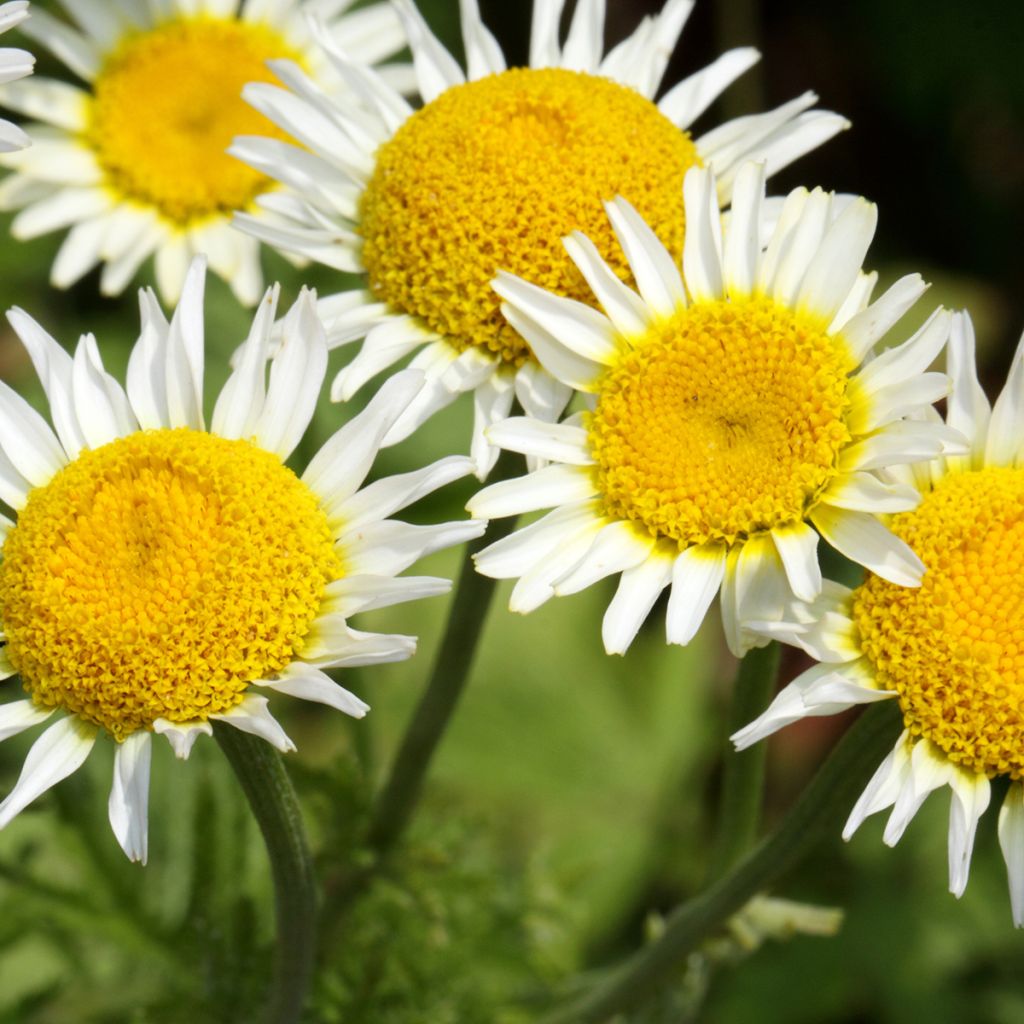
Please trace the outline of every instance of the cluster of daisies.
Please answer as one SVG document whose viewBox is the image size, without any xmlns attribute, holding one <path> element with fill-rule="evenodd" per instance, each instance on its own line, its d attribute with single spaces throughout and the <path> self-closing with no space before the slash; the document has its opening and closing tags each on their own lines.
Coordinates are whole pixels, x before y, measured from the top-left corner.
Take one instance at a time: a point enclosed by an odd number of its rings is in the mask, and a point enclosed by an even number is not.
<svg viewBox="0 0 1024 1024">
<path fill-rule="evenodd" d="M 38 123 L 0 125 L 0 207 L 12 211 L 16 239 L 63 231 L 51 282 L 63 288 L 100 265 L 100 290 L 116 296 L 151 256 L 169 321 L 152 289 L 140 291 L 141 327 L 123 386 L 105 370 L 95 338 L 84 334 L 72 355 L 20 309 L 7 314 L 46 389 L 52 425 L 7 386 L 0 386 L 0 498 L 15 514 L 2 520 L 0 672 L 19 676 L 27 697 L 0 706 L 0 739 L 49 720 L 0 810 L 0 826 L 84 761 L 102 729 L 117 741 L 109 820 L 128 857 L 143 861 L 152 735 L 164 735 L 181 758 L 215 720 L 292 749 L 266 697 L 281 692 L 360 716 L 368 709 L 325 670 L 409 658 L 415 638 L 360 632 L 348 623 L 357 612 L 445 592 L 448 580 L 399 575 L 425 554 L 481 536 L 490 519 L 525 515 L 517 530 L 475 554 L 481 574 L 515 580 L 510 608 L 520 612 L 618 576 L 601 628 L 607 652 L 623 655 L 662 596 L 668 643 L 689 643 L 718 594 L 726 643 L 736 656 L 777 639 L 804 649 L 816 662 L 734 739 L 742 748 L 799 719 L 894 698 L 906 729 L 850 815 L 849 833 L 870 813 L 893 807 L 884 838 L 895 843 L 930 791 L 950 786 L 950 889 L 964 891 L 976 826 L 996 777 L 1011 780 L 998 821 L 1017 925 L 1024 922 L 1024 635 L 1016 611 L 1024 595 L 1024 356 L 991 409 L 977 381 L 970 319 L 937 309 L 917 332 L 893 345 L 891 332 L 928 286 L 911 274 L 874 297 L 877 275 L 862 269 L 877 223 L 872 203 L 815 189 L 767 197 L 766 178 L 847 126 L 809 94 L 692 136 L 690 126 L 759 54 L 737 48 L 666 90 L 661 79 L 693 2 L 672 0 L 606 53 L 601 0 L 578 0 L 563 38 L 563 0 L 535 0 L 528 67 L 510 68 L 472 0 L 460 2 L 465 69 L 445 50 L 410 0 L 350 9 L 347 0 L 62 0 L 64 19 L 18 1 L 0 4 L 0 30 L 17 24 L 81 81 L 32 78 L 29 53 L 0 50 L 1 103 Z M 207 265 L 258 311 L 208 421 L 204 412 L 203 288 Z M 430 415 L 467 392 L 474 406 L 466 453 L 363 486 L 379 449 L 409 437 Z M 330 385 L 341 402 L 405 360 L 299 473 L 285 464 L 309 425 L 334 347 L 363 343 Z M 414 526 L 391 517 L 433 490 L 471 473 L 485 482 L 501 449 L 524 456 L 522 475 L 481 486 L 464 521 Z M 319 298 L 308 291 L 279 319 L 277 287 L 262 289 L 259 246 L 359 277 L 361 285 Z M 820 540 L 866 570 L 853 591 L 821 577 Z M 929 369 L 946 348 L 947 373 Z"/>
</svg>

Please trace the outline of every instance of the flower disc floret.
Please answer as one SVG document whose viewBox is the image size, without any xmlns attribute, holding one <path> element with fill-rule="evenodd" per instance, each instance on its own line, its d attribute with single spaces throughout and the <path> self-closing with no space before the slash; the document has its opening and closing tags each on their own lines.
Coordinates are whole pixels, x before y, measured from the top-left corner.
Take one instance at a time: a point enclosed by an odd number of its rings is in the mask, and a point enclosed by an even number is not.
<svg viewBox="0 0 1024 1024">
<path fill-rule="evenodd" d="M 225 153 L 235 135 L 257 134 L 284 139 L 285 135 L 241 99 L 242 88 L 249 82 L 274 80 L 265 63 L 269 58 L 297 58 L 280 34 L 266 26 L 234 20 L 191 18 L 171 21 L 149 31 L 131 34 L 109 55 L 94 83 L 86 137 L 114 195 L 155 208 L 168 220 L 182 225 L 245 208 L 270 184 L 266 177 Z"/>
<path fill-rule="evenodd" d="M 765 298 L 756 298 L 737 302 L 717 301 L 696 304 L 651 327 L 647 336 L 636 340 L 600 382 L 596 407 L 588 420 L 589 441 L 599 477 L 599 489 L 608 517 L 641 523 L 653 536 L 677 541 L 681 548 L 713 541 L 733 542 L 801 520 L 837 471 L 839 452 L 851 437 L 845 418 L 850 405 L 847 391 L 852 359 L 841 337 L 827 335 L 817 324 Z"/>
<path fill-rule="evenodd" d="M 235 707 L 252 681 L 270 677 L 295 659 L 320 607 L 325 585 L 339 576 L 341 569 L 325 514 L 310 490 L 273 454 L 242 440 L 229 440 L 184 428 L 135 433 L 82 454 L 31 494 L 4 546 L 0 574 L 0 607 L 7 640 L 6 653 L 36 705 L 66 709 L 110 731 L 119 740 L 161 718 L 174 722 L 193 722 Z"/>
<path fill-rule="evenodd" d="M 450 88 L 407 120 L 394 137 L 379 148 L 361 207 L 362 258 L 374 293 L 395 308 L 418 317 L 460 351 L 475 345 L 517 366 L 529 357 L 528 345 L 504 322 L 490 282 L 500 268 L 559 294 L 592 303 L 592 295 L 562 246 L 561 237 L 576 229 L 587 233 L 618 275 L 627 281 L 631 275 L 601 202 L 622 194 L 639 210 L 671 253 L 681 253 L 686 218 L 679 199 L 685 170 L 700 163 L 692 140 L 637 91 L 602 77 L 555 68 L 511 70 Z"/>
<path fill-rule="evenodd" d="M 859 629 L 863 650 L 875 669 L 880 687 L 897 691 L 906 725 L 913 735 L 930 739 L 955 763 L 976 774 L 1024 778 L 1024 470 L 1005 466 L 945 476 L 914 511 L 895 516 L 890 527 L 914 548 L 928 568 L 919 589 L 900 588 L 872 576 L 856 591 L 852 615 Z"/>
</svg>

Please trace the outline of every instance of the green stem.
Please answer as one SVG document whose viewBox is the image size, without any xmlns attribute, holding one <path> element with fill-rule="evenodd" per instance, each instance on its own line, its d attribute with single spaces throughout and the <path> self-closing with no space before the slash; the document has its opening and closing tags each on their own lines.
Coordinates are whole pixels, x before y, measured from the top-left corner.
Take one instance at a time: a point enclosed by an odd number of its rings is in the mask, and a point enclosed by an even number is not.
<svg viewBox="0 0 1024 1024">
<path fill-rule="evenodd" d="M 764 647 L 752 649 L 741 661 L 734 685 L 726 735 L 717 832 L 713 845 L 709 875 L 711 881 L 727 873 L 755 843 L 762 809 L 767 744 L 758 742 L 743 752 L 735 752 L 728 737 L 760 715 L 765 709 L 774 692 L 780 657 L 779 645 L 773 642 Z"/>
<path fill-rule="evenodd" d="M 376 863 L 384 859 L 403 834 L 417 806 L 432 758 L 447 728 L 465 687 L 497 582 L 476 572 L 472 556 L 484 547 L 509 534 L 515 526 L 515 517 L 494 522 L 485 536 L 468 547 L 461 569 L 444 637 L 427 686 L 408 725 L 386 783 L 376 803 L 367 835 L 366 845 Z"/>
<path fill-rule="evenodd" d="M 315 953 L 316 899 L 315 878 L 296 793 L 279 754 L 264 740 L 219 723 L 215 727 L 215 736 L 237 777 L 260 828 L 266 845 L 274 882 L 277 931 L 274 979 L 263 1020 L 268 1024 L 298 1024 L 307 996 Z"/>
<path fill-rule="evenodd" d="M 615 1013 L 641 1002 L 707 937 L 722 926 L 754 896 L 778 880 L 822 838 L 837 833 L 846 814 L 874 770 L 892 747 L 902 725 L 898 715 L 883 704 L 869 707 L 843 737 L 781 824 L 729 873 L 671 914 L 659 938 L 632 956 L 572 1004 L 543 1018 L 540 1024 L 599 1024 Z"/>
</svg>

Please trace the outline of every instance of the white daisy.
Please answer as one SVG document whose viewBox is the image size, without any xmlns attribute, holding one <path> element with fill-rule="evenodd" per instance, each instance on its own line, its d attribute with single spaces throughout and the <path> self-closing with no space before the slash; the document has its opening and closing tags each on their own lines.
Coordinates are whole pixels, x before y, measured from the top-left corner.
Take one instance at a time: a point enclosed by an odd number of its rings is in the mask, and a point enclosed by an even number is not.
<svg viewBox="0 0 1024 1024">
<path fill-rule="evenodd" d="M 0 85 L 26 77 L 32 73 L 34 62 L 33 55 L 22 49 L 5 47 L 0 49 Z M 0 5 L 0 35 L 24 21 L 29 15 L 29 0 L 14 0 Z M 23 130 L 9 121 L 0 119 L 0 152 L 8 152 L 22 148 L 30 144 L 30 140 Z"/>
<path fill-rule="evenodd" d="M 794 190 L 766 247 L 759 236 L 765 167 L 749 163 L 737 175 L 732 214 L 722 234 L 713 175 L 705 169 L 689 170 L 685 183 L 687 233 L 681 269 L 633 208 L 619 197 L 606 209 L 640 292 L 624 285 L 583 234 L 570 235 L 564 245 L 604 312 L 502 273 L 495 283 L 505 314 L 557 382 L 584 393 L 587 410 L 555 425 L 531 416 L 511 418 L 488 429 L 492 443 L 551 463 L 521 478 L 488 486 L 469 503 L 475 515 L 490 519 L 553 507 L 547 516 L 479 553 L 476 567 L 487 576 L 518 578 L 510 606 L 529 612 L 555 594 L 571 594 L 620 571 L 622 581 L 604 619 L 603 640 L 609 653 L 624 653 L 665 586 L 672 585 L 667 610 L 667 641 L 684 645 L 692 638 L 719 588 L 728 643 L 737 655 L 761 642 L 744 623 L 781 617 L 789 593 L 812 599 L 823 586 L 817 551 L 819 534 L 843 554 L 902 586 L 917 586 L 922 568 L 916 555 L 876 519 L 875 513 L 910 508 L 918 501 L 914 489 L 884 483 L 872 472 L 880 466 L 931 458 L 956 438 L 943 425 L 902 419 L 947 393 L 946 375 L 923 372 L 946 341 L 950 317 L 940 310 L 904 344 L 866 362 L 875 344 L 926 289 L 919 275 L 905 277 L 869 306 L 875 276 L 859 269 L 875 230 L 876 208 L 857 198 L 834 217 L 830 194 Z"/>
<path fill-rule="evenodd" d="M 345 15 L 349 0 L 62 0 L 73 25 L 38 9 L 23 28 L 85 83 L 84 87 L 39 77 L 0 90 L 1 103 L 43 123 L 27 126 L 34 146 L 2 161 L 16 172 L 0 184 L 0 209 L 20 210 L 11 230 L 21 240 L 68 228 L 52 269 L 52 284 L 66 288 L 102 262 L 102 293 L 119 295 L 148 257 L 155 254 L 157 283 L 164 300 L 176 303 L 191 255 L 202 252 L 243 303 L 255 304 L 263 290 L 258 244 L 230 227 L 231 210 L 253 208 L 253 197 L 273 186 L 269 179 L 226 155 L 226 147 L 237 133 L 275 131 L 240 98 L 246 82 L 272 80 L 266 60 L 287 57 L 331 91 L 341 85 L 310 38 L 307 15 L 325 18 L 328 30 L 367 62 L 381 61 L 405 45 L 399 20 L 387 5 L 376 4 Z"/>
<path fill-rule="evenodd" d="M 1008 871 L 1013 918 L 1018 927 L 1024 924 L 1024 629 L 1020 615 L 1024 591 L 1024 340 L 1019 348 L 1004 389 L 991 409 L 976 376 L 973 328 L 965 313 L 955 316 L 948 352 L 948 370 L 953 382 L 946 422 L 969 440 L 969 453 L 893 470 L 893 476 L 922 496 L 917 508 L 892 517 L 890 528 L 913 547 L 928 568 L 919 590 L 899 589 L 872 574 L 854 591 L 832 584 L 816 603 L 794 606 L 784 622 L 768 628 L 778 637 L 803 648 L 820 662 L 784 688 L 764 715 L 732 737 L 740 749 L 801 718 L 837 713 L 859 704 L 894 698 L 906 728 L 856 804 L 842 834 L 848 839 L 867 816 L 892 807 L 883 840 L 893 846 L 932 790 L 950 787 L 949 888 L 958 898 L 966 888 L 977 822 L 991 800 L 991 780 L 1002 777 L 1011 781 L 999 815 L 999 836 Z"/>
<path fill-rule="evenodd" d="M 279 293 L 275 285 L 263 299 L 237 366 L 217 399 L 209 431 L 203 420 L 203 292 L 206 263 L 197 257 L 187 274 L 181 304 L 168 324 L 150 290 L 141 292 L 142 331 L 130 357 L 125 390 L 104 370 L 94 336 L 85 334 L 71 356 L 22 310 L 8 316 L 27 349 L 48 396 L 54 429 L 10 388 L 0 383 L 0 499 L 17 513 L 15 521 L 0 516 L 3 538 L 0 572 L 0 678 L 19 673 L 28 698 L 0 706 L 0 739 L 62 714 L 33 744 L 14 789 L 0 805 L 0 827 L 85 760 L 102 729 L 117 741 L 109 820 L 130 859 L 146 861 L 147 793 L 152 734 L 163 734 L 180 758 L 216 720 L 262 737 L 284 752 L 295 748 L 269 711 L 266 694 L 284 693 L 362 717 L 368 706 L 332 681 L 325 669 L 404 660 L 415 652 L 415 637 L 357 632 L 347 621 L 356 612 L 446 592 L 449 580 L 398 575 L 424 554 L 480 535 L 484 525 L 474 521 L 413 526 L 388 517 L 472 468 L 469 458 L 451 457 L 416 471 L 362 486 L 384 435 L 424 384 L 421 371 L 406 370 L 387 381 L 366 408 L 328 440 L 299 477 L 284 465 L 311 420 L 326 370 L 327 350 L 313 295 L 305 291 L 284 320 L 282 342 L 265 381 L 267 354 Z"/>
<path fill-rule="evenodd" d="M 570 230 L 584 230 L 620 278 L 630 273 L 604 217 L 601 201 L 620 194 L 634 204 L 673 253 L 681 252 L 685 226 L 678 198 L 685 170 L 694 165 L 713 166 L 718 176 L 718 201 L 729 203 L 736 169 L 745 158 L 760 157 L 771 174 L 841 130 L 847 122 L 833 113 L 809 109 L 817 99 L 810 92 L 768 113 L 734 119 L 693 140 L 688 128 L 727 86 L 759 58 L 750 47 L 730 51 L 653 102 L 676 40 L 693 6 L 692 0 L 668 0 L 659 14 L 645 19 L 630 37 L 603 55 L 603 0 L 579 0 L 564 45 L 558 39 L 563 0 L 535 0 L 528 67 L 508 70 L 501 49 L 481 21 L 475 0 L 460 3 L 468 70 L 464 71 L 434 36 L 411 0 L 395 0 L 409 36 L 423 107 L 417 111 L 375 74 L 353 63 L 347 51 L 324 39 L 329 58 L 361 98 L 359 107 L 333 102 L 284 63 L 274 67 L 291 91 L 260 84 L 245 90 L 250 102 L 304 148 L 256 137 L 239 138 L 231 152 L 287 187 L 260 201 L 269 217 L 239 216 L 238 224 L 270 245 L 341 270 L 366 273 L 367 289 L 325 298 L 321 307 L 331 347 L 366 337 L 360 352 L 333 382 L 332 397 L 345 400 L 380 371 L 414 352 L 431 385 L 395 429 L 393 442 L 463 391 L 475 391 L 474 455 L 484 476 L 497 456 L 482 435 L 487 425 L 507 416 L 515 396 L 530 415 L 555 421 L 571 392 L 541 369 L 521 335 L 504 321 L 488 282 L 502 268 L 558 293 L 586 300 L 587 289 L 558 242 Z"/>
</svg>

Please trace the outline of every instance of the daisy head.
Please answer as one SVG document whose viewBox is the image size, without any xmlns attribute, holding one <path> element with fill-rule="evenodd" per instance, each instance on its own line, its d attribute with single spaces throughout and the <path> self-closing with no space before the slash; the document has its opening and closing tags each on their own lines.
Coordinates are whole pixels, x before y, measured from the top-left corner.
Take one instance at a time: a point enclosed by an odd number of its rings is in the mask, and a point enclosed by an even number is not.
<svg viewBox="0 0 1024 1024">
<path fill-rule="evenodd" d="M 821 190 L 791 192 L 765 246 L 761 238 L 764 167 L 750 164 L 738 175 L 731 213 L 723 232 L 712 173 L 693 168 L 684 183 L 687 231 L 681 268 L 632 206 L 618 198 L 607 211 L 638 290 L 624 284 L 587 238 L 578 232 L 565 240 L 566 249 L 602 309 L 551 293 L 512 275 L 500 274 L 494 286 L 505 301 L 503 311 L 554 379 L 583 393 L 585 409 L 556 424 L 534 416 L 513 417 L 488 429 L 492 443 L 549 462 L 521 478 L 486 487 L 469 503 L 475 514 L 488 519 L 551 508 L 550 514 L 479 553 L 477 568 L 488 576 L 519 578 L 512 595 L 512 610 L 530 611 L 555 594 L 572 594 L 606 576 L 622 573 L 619 589 L 604 618 L 604 643 L 610 653 L 624 653 L 662 591 L 671 584 L 666 632 L 670 643 L 688 643 L 720 588 L 726 637 L 735 654 L 763 641 L 745 626 L 750 621 L 778 619 L 790 594 L 812 599 L 823 586 L 818 558 L 819 535 L 842 553 L 899 586 L 917 587 L 923 566 L 908 546 L 880 523 L 875 513 L 912 507 L 919 499 L 915 490 L 882 481 L 873 471 L 881 466 L 933 457 L 949 442 L 944 425 L 901 419 L 947 393 L 946 375 L 923 372 L 947 339 L 949 315 L 938 311 L 913 338 L 867 362 L 875 344 L 926 288 L 917 275 L 904 278 L 869 306 L 874 276 L 860 272 L 876 223 L 875 206 L 859 198 L 842 206 Z"/>
<path fill-rule="evenodd" d="M 255 304 L 262 289 L 258 244 L 230 228 L 231 211 L 252 208 L 255 196 L 273 187 L 270 179 L 228 156 L 225 151 L 235 134 L 257 132 L 280 138 L 280 132 L 240 98 L 246 82 L 272 80 L 266 61 L 288 57 L 300 74 L 310 74 L 332 89 L 338 83 L 310 38 L 306 14 L 329 18 L 328 28 L 368 62 L 385 58 L 405 44 L 398 20 L 383 3 L 344 15 L 352 0 L 126 0 L 116 3 L 64 0 L 71 24 L 38 9 L 23 28 L 81 79 L 81 86 L 40 77 L 2 89 L 0 103 L 41 122 L 27 127 L 34 146 L 3 160 L 14 172 L 0 186 L 0 208 L 19 211 L 11 230 L 21 240 L 58 230 L 68 230 L 52 267 L 52 283 L 66 288 L 99 263 L 104 264 L 100 288 L 106 294 L 120 294 L 149 255 L 154 255 L 157 283 L 165 301 L 177 301 L 191 255 L 205 252 L 214 271 L 227 280 L 241 301 Z M 5 10 L 28 5 L 9 3 L 0 8 L 0 26 Z"/>
<path fill-rule="evenodd" d="M 129 359 L 126 390 L 104 370 L 95 338 L 85 334 L 71 356 L 20 309 L 8 314 L 39 375 L 50 404 L 53 428 L 10 388 L 0 383 L 0 498 L 16 515 L 0 518 L 4 538 L 0 566 L 0 676 L 19 675 L 27 697 L 0 706 L 0 739 L 57 716 L 33 745 L 13 791 L 0 805 L 0 827 L 84 761 L 102 730 L 117 741 L 110 818 L 117 839 L 132 860 L 145 860 L 147 790 L 152 736 L 162 733 L 182 759 L 214 720 L 260 736 L 284 752 L 294 746 L 268 710 L 267 694 L 284 693 L 362 717 L 368 705 L 336 684 L 324 670 L 400 660 L 414 653 L 415 637 L 357 632 L 347 621 L 354 612 L 445 592 L 446 579 L 397 576 L 423 554 L 480 535 L 482 523 L 466 522 L 412 526 L 389 516 L 472 468 L 469 459 L 456 457 L 361 488 L 383 437 L 423 384 L 421 372 L 407 369 L 386 382 L 367 407 L 326 442 L 299 477 L 285 464 L 311 420 L 326 369 L 327 347 L 311 293 L 304 292 L 282 323 L 282 343 L 264 377 L 277 300 L 276 286 L 263 299 L 235 370 L 217 398 L 209 430 L 203 416 L 203 264 L 198 258 L 188 272 L 180 305 L 168 324 L 150 291 L 141 292 L 142 331 Z"/>
<path fill-rule="evenodd" d="M 620 279 L 632 273 L 603 212 L 602 201 L 618 194 L 633 203 L 671 253 L 681 253 L 687 226 L 679 195 L 686 168 L 712 165 L 717 173 L 717 201 L 728 204 L 736 169 L 743 158 L 760 157 L 773 172 L 835 134 L 847 123 L 835 114 L 810 110 L 817 97 L 809 93 L 769 113 L 736 119 L 695 138 L 688 128 L 722 91 L 759 58 L 751 48 L 733 50 L 655 99 L 670 55 L 693 4 L 690 0 L 670 0 L 612 52 L 603 53 L 603 1 L 579 0 L 563 45 L 558 35 L 563 0 L 535 0 L 528 67 L 509 69 L 498 44 L 480 20 L 475 0 L 460 3 L 467 67 L 464 71 L 431 32 L 411 0 L 397 0 L 413 53 L 422 107 L 417 109 L 326 39 L 330 60 L 360 96 L 360 106 L 341 106 L 279 69 L 292 91 L 254 84 L 245 95 L 264 115 L 305 148 L 287 147 L 272 139 L 240 138 L 231 152 L 287 186 L 265 202 L 267 218 L 238 217 L 241 227 L 269 244 L 341 270 L 366 273 L 367 289 L 324 299 L 323 313 L 331 346 L 366 337 L 360 352 L 333 382 L 332 397 L 345 400 L 381 369 L 415 352 L 414 364 L 426 370 L 429 386 L 396 429 L 394 440 L 461 392 L 475 390 L 474 453 L 485 475 L 497 454 L 482 437 L 485 426 L 507 415 L 515 396 L 531 415 L 554 421 L 567 403 L 571 390 L 543 370 L 524 335 L 503 318 L 489 282 L 498 270 L 510 271 L 553 293 L 589 302 L 591 293 L 558 240 L 575 229 L 585 232 Z"/>
<path fill-rule="evenodd" d="M 972 326 L 966 314 L 956 315 L 947 354 L 952 387 L 946 421 L 969 441 L 968 453 L 892 470 L 892 476 L 921 495 L 918 507 L 893 516 L 889 528 L 912 547 L 928 568 L 918 589 L 900 588 L 873 572 L 853 591 L 833 585 L 812 605 L 795 605 L 787 621 L 774 626 L 775 635 L 804 649 L 820 662 L 785 688 L 761 717 L 732 737 L 742 748 L 801 718 L 835 713 L 860 704 L 891 698 L 898 705 L 905 727 L 892 753 L 882 763 L 852 811 L 843 836 L 848 839 L 867 816 L 892 807 L 883 840 L 894 846 L 931 791 L 950 787 L 949 888 L 958 898 L 966 887 L 976 827 L 990 800 L 991 781 L 1003 777 L 1010 782 L 999 817 L 999 835 L 1008 870 L 1014 922 L 1024 926 L 1024 628 L 1019 612 L 1024 596 L 1024 347 L 1018 349 L 1006 386 L 991 409 L 976 377 Z"/>
<path fill-rule="evenodd" d="M 0 49 L 0 84 L 8 83 L 25 77 L 33 72 L 34 56 L 23 49 L 4 47 Z M 12 0 L 0 5 L 0 35 L 29 17 L 29 0 Z M 0 152 L 8 152 L 23 148 L 29 144 L 29 139 L 22 129 L 8 121 L 0 119 Z"/>
</svg>

